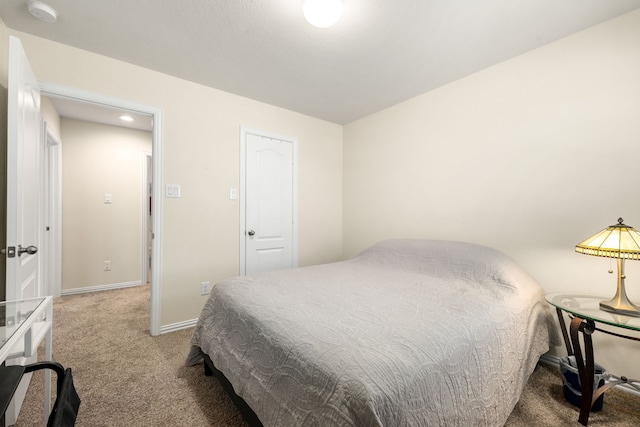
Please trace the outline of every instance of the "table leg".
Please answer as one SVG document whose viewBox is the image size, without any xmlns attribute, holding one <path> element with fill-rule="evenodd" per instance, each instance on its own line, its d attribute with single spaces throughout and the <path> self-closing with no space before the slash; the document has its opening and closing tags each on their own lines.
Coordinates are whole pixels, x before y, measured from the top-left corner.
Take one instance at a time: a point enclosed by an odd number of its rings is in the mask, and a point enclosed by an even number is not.
<svg viewBox="0 0 640 427">
<path fill-rule="evenodd" d="M 51 369 L 44 369 L 44 426 L 46 427 L 51 410 Z M 48 361 L 52 361 L 52 324 L 50 322 L 45 338 L 44 360 Z M 52 318 L 52 303 L 50 303 L 46 312 L 46 319 L 51 322 Z"/>
<path fill-rule="evenodd" d="M 564 341 L 568 356 L 574 355 L 573 349 L 570 343 L 569 336 L 567 330 L 564 316 L 563 312 L 560 308 L 556 308 L 556 311 Z"/>
<path fill-rule="evenodd" d="M 583 425 L 587 426 L 592 404 L 593 391 L 594 387 L 594 373 L 595 365 L 593 351 L 593 347 L 591 335 L 595 330 L 595 326 L 594 322 L 577 317 L 575 317 L 571 322 L 570 328 L 572 345 L 578 369 L 581 387 L 581 407 L 578 421 Z M 582 350 L 579 338 L 581 332 L 584 344 L 584 359 L 583 357 Z"/>
</svg>

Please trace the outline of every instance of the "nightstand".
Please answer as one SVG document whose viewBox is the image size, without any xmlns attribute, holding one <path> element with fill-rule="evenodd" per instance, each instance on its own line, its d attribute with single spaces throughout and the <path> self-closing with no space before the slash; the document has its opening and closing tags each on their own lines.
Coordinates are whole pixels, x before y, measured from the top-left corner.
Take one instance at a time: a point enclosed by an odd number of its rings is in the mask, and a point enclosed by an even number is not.
<svg viewBox="0 0 640 427">
<path fill-rule="evenodd" d="M 575 356 L 581 385 L 581 403 L 579 421 L 582 425 L 587 425 L 592 405 L 605 390 L 613 386 L 621 384 L 627 384 L 639 390 L 638 381 L 610 375 L 610 380 L 598 390 L 594 390 L 594 364 L 593 345 L 591 335 L 596 331 L 622 338 L 639 341 L 640 338 L 623 334 L 624 330 L 640 331 L 640 317 L 620 315 L 600 310 L 599 303 L 609 298 L 590 295 L 567 293 L 553 293 L 546 295 L 546 300 L 555 307 L 568 354 Z M 597 323 L 620 329 L 618 333 L 596 327 Z M 571 320 L 568 334 L 563 312 L 567 312 Z M 579 339 L 582 335 L 582 345 Z"/>
</svg>

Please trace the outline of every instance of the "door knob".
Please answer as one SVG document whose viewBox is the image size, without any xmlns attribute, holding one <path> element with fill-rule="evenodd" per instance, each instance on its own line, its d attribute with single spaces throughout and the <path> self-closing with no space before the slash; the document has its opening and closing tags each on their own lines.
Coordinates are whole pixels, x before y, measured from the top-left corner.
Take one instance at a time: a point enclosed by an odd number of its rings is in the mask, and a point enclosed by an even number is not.
<svg viewBox="0 0 640 427">
<path fill-rule="evenodd" d="M 30 255 L 36 254 L 38 250 L 36 246 L 29 246 L 25 248 L 24 248 L 20 245 L 18 245 L 18 256 L 20 256 L 24 253 L 26 253 Z"/>
<path fill-rule="evenodd" d="M 247 234 L 250 236 L 254 236 L 255 235 L 255 231 L 253 230 L 249 230 Z"/>
</svg>

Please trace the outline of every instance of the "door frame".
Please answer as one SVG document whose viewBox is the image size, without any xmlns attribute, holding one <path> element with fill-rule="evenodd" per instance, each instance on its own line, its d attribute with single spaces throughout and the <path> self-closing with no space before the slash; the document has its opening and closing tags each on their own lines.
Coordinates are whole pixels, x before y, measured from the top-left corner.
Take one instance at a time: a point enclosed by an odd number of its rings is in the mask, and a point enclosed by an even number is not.
<svg viewBox="0 0 640 427">
<path fill-rule="evenodd" d="M 292 196 L 293 210 L 292 250 L 293 254 L 293 266 L 297 268 L 298 262 L 298 139 L 296 138 L 270 132 L 253 129 L 245 126 L 240 126 L 240 192 L 239 196 L 240 204 L 240 220 L 239 237 L 240 247 L 239 262 L 239 275 L 246 275 L 246 243 L 245 239 L 246 227 L 246 155 L 246 136 L 250 134 L 268 138 L 276 139 L 292 143 L 293 155 L 293 192 Z"/>
<path fill-rule="evenodd" d="M 162 114 L 161 108 L 94 93 L 53 83 L 39 81 L 41 94 L 48 97 L 65 99 L 89 104 L 93 104 L 126 110 L 133 112 L 150 115 L 152 119 L 152 165 L 153 186 L 152 207 L 153 211 L 152 220 L 152 259 L 150 317 L 150 335 L 155 336 L 160 335 L 161 331 L 161 260 L 162 234 L 161 230 L 162 218 Z M 145 238 L 142 244 L 146 244 Z"/>
<path fill-rule="evenodd" d="M 45 121 L 44 126 L 45 143 L 43 160 L 44 176 L 44 187 L 42 191 L 44 198 L 43 210 L 42 214 L 44 230 L 43 247 L 45 248 L 43 260 L 43 282 L 45 295 L 51 295 L 55 298 L 61 296 L 61 274 L 62 226 L 62 206 L 61 202 L 62 186 L 62 161 L 61 142 L 60 138 Z"/>
<path fill-rule="evenodd" d="M 141 204 L 142 219 L 141 223 L 142 259 L 141 265 L 142 269 L 141 276 L 143 285 L 147 283 L 149 279 L 149 262 L 150 252 L 148 235 L 149 219 L 149 212 L 150 206 L 149 201 L 149 197 L 153 200 L 153 177 L 149 183 L 149 169 L 153 170 L 152 161 L 153 163 L 153 154 L 150 152 L 142 152 L 142 174 L 141 193 L 142 197 Z M 153 209 L 151 209 L 151 213 L 153 213 Z"/>
</svg>

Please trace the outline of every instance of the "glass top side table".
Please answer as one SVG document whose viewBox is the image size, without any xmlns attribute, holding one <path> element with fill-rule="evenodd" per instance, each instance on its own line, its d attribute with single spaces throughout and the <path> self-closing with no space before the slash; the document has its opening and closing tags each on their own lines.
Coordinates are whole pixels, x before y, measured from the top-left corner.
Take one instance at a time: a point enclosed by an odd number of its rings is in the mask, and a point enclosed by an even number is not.
<svg viewBox="0 0 640 427">
<path fill-rule="evenodd" d="M 582 318 L 587 319 L 617 327 L 640 331 L 640 317 L 635 317 L 617 314 L 605 311 L 599 308 L 599 302 L 608 300 L 609 298 L 599 296 L 591 295 L 567 293 L 552 293 L 546 295 L 546 299 L 549 303 L 563 311 L 573 314 Z"/>
<path fill-rule="evenodd" d="M 579 422 L 586 426 L 587 424 L 592 405 L 606 389 L 616 385 L 626 383 L 639 390 L 635 380 L 630 380 L 625 377 L 616 378 L 594 392 L 594 365 L 593 345 L 591 336 L 596 330 L 611 335 L 622 338 L 639 341 L 638 337 L 624 334 L 624 330 L 640 331 L 640 317 L 621 315 L 604 311 L 599 308 L 599 302 L 608 300 L 608 298 L 600 296 L 571 293 L 551 293 L 546 295 L 546 301 L 555 306 L 568 355 L 575 356 L 578 369 L 581 387 L 581 404 Z M 621 329 L 620 333 L 597 328 L 596 323 L 604 324 Z M 570 334 L 568 333 L 563 312 L 568 313 L 570 318 Z M 583 344 L 579 343 L 581 335 Z M 582 348 L 584 346 L 584 357 Z"/>
<path fill-rule="evenodd" d="M 36 312 L 40 313 L 44 316 L 47 314 L 42 310 L 37 310 L 47 299 L 43 297 L 24 300 L 0 302 L 0 360 L 4 361 L 9 355 L 9 353 L 18 341 L 22 334 L 17 333 L 26 323 L 30 323 L 38 320 Z"/>
<path fill-rule="evenodd" d="M 7 366 L 18 364 L 22 365 L 29 358 L 36 355 L 39 344 L 45 340 L 44 356 L 45 360 L 51 360 L 52 352 L 52 296 L 38 298 L 0 302 L 0 363 L 5 362 Z M 50 411 L 51 393 L 51 374 L 49 370 L 45 370 L 44 377 L 44 413 L 45 425 Z M 9 425 L 14 425 L 20 405 L 16 404 L 9 405 L 4 421 Z M 26 392 L 25 388 L 21 393 Z"/>
</svg>

